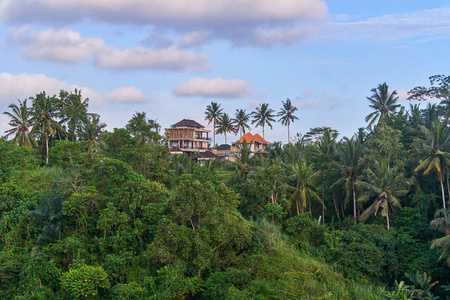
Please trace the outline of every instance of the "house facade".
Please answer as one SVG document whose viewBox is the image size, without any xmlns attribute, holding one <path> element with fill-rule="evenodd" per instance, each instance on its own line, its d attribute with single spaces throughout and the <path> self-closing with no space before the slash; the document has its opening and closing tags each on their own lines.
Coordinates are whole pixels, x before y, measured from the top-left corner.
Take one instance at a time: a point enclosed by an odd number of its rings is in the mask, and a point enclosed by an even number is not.
<svg viewBox="0 0 450 300">
<path fill-rule="evenodd" d="M 209 136 L 210 130 L 206 130 L 204 126 L 193 120 L 184 119 L 170 126 L 170 128 L 166 128 L 165 131 L 168 141 L 168 145 L 170 149 L 171 153 L 178 154 L 185 154 L 192 157 L 197 153 L 201 153 L 208 150 L 211 142 L 211 138 Z"/>
<path fill-rule="evenodd" d="M 231 146 L 231 153 L 230 160 L 234 160 L 234 157 L 239 156 L 239 145 L 243 143 L 245 139 L 247 143 L 247 147 L 249 148 L 250 156 L 252 156 L 258 153 L 263 154 L 268 145 L 272 144 L 273 143 L 267 141 L 258 134 L 252 135 L 251 133 L 247 133 L 243 136 Z"/>
</svg>

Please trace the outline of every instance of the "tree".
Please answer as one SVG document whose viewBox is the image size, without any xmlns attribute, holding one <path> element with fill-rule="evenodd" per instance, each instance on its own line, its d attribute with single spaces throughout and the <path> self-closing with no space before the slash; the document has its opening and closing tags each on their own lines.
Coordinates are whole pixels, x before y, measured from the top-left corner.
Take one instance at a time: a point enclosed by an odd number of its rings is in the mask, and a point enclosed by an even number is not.
<svg viewBox="0 0 450 300">
<path fill-rule="evenodd" d="M 213 123 L 213 145 L 215 145 L 215 140 L 216 124 L 221 114 L 223 109 L 219 107 L 222 105 L 215 102 L 211 102 L 211 104 L 207 106 L 205 113 L 206 115 L 205 120 L 209 121 L 208 122 L 208 126 L 212 121 Z"/>
<path fill-rule="evenodd" d="M 225 113 L 221 115 L 218 120 L 218 126 L 216 132 L 218 134 L 224 134 L 225 136 L 225 144 L 227 143 L 227 139 L 226 134 L 229 133 L 235 133 L 236 131 L 236 129 L 235 124 L 233 119 L 231 119 L 227 113 Z"/>
<path fill-rule="evenodd" d="M 30 108 L 27 107 L 27 101 L 26 98 L 23 102 L 19 100 L 19 106 L 12 104 L 8 106 L 13 112 L 4 112 L 4 114 L 8 115 L 11 119 L 9 123 L 8 123 L 12 128 L 6 131 L 7 135 L 5 136 L 14 135 L 13 142 L 18 144 L 21 146 L 28 146 L 26 147 L 38 146 L 33 136 L 30 132 L 34 124 L 34 118 L 32 115 Z"/>
<path fill-rule="evenodd" d="M 161 135 L 159 134 L 160 126 L 156 121 L 147 118 L 145 112 L 140 113 L 136 112 L 126 126 L 127 131 L 134 137 L 139 144 L 156 143 L 160 142 L 162 139 Z"/>
<path fill-rule="evenodd" d="M 447 121 L 450 116 L 450 76 L 442 75 L 436 75 L 429 77 L 431 87 L 426 88 L 422 86 L 418 86 L 408 91 L 408 100 L 424 101 L 430 98 L 435 98 L 441 100 L 440 105 L 442 105 L 444 109 L 444 114 Z"/>
<path fill-rule="evenodd" d="M 55 136 L 58 134 L 61 136 L 65 131 L 63 127 L 56 120 L 57 117 L 59 117 L 59 112 L 55 106 L 56 98 L 55 96 L 46 96 L 45 92 L 36 95 L 33 99 L 33 113 L 35 120 L 33 128 L 31 132 L 34 133 L 38 133 L 39 132 L 45 141 L 46 153 L 46 162 L 48 165 L 48 151 L 49 147 L 48 143 L 50 138 Z"/>
<path fill-rule="evenodd" d="M 314 186 L 319 183 L 320 176 L 320 172 L 314 170 L 312 165 L 309 165 L 305 162 L 302 163 L 297 163 L 291 167 L 291 174 L 288 178 L 294 183 L 294 192 L 291 196 L 289 200 L 291 203 L 295 201 L 295 204 L 297 215 L 300 213 L 299 204 L 301 208 L 301 213 L 304 214 L 307 202 L 311 203 L 312 199 L 320 203 L 324 206 L 323 200 L 319 197 L 315 191 Z"/>
<path fill-rule="evenodd" d="M 89 142 L 88 151 L 91 155 L 98 149 L 99 145 L 99 137 L 102 131 L 106 126 L 106 124 L 99 121 L 100 115 L 92 115 L 88 117 L 87 121 L 80 126 L 77 130 L 79 136 L 81 140 Z"/>
<path fill-rule="evenodd" d="M 273 128 L 271 122 L 275 122 L 274 116 L 274 110 L 269 108 L 267 103 L 261 103 L 260 106 L 256 108 L 256 110 L 251 113 L 253 120 L 252 119 L 252 124 L 256 123 L 256 127 L 261 126 L 263 129 L 263 139 L 264 137 L 264 128 L 266 124 L 271 128 Z"/>
<path fill-rule="evenodd" d="M 444 123 L 437 119 L 433 122 L 431 130 L 421 125 L 421 131 L 424 137 L 416 139 L 415 144 L 415 151 L 409 158 L 421 158 L 422 160 L 418 166 L 413 170 L 417 172 L 425 169 L 424 175 L 428 175 L 433 169 L 435 172 L 441 186 L 442 199 L 444 211 L 446 215 L 446 205 L 444 187 L 443 183 L 445 174 L 450 165 L 450 153 L 448 152 L 450 148 L 450 130 Z"/>
<path fill-rule="evenodd" d="M 368 169 L 367 181 L 360 181 L 359 184 L 367 191 L 357 200 L 360 202 L 366 202 L 371 198 L 375 197 L 374 202 L 361 214 L 360 219 L 363 223 L 372 213 L 376 216 L 381 207 L 381 215 L 386 217 L 387 229 L 390 230 L 389 210 L 395 207 L 401 208 L 400 202 L 397 197 L 406 195 L 409 191 L 409 181 L 404 178 L 403 174 L 399 172 L 397 168 L 389 168 L 389 164 L 387 160 L 383 160 L 377 164 L 375 170 Z"/>
<path fill-rule="evenodd" d="M 67 93 L 67 91 L 61 90 L 59 95 L 59 99 L 55 99 L 55 106 L 58 107 L 62 121 L 67 124 L 67 136 L 70 141 L 75 141 L 76 137 L 75 133 L 78 126 L 82 123 L 87 121 L 87 115 L 88 117 L 87 109 L 89 100 L 88 98 L 82 99 L 81 91 L 75 88 L 74 92 Z"/>
<path fill-rule="evenodd" d="M 374 123 L 382 120 L 386 118 L 401 105 L 396 103 L 398 99 L 397 93 L 394 89 L 390 94 L 388 84 L 384 83 L 383 84 L 379 84 L 377 88 L 372 88 L 373 95 L 367 98 L 371 104 L 369 106 L 375 110 L 371 113 L 364 120 L 369 123 L 368 127 L 371 128 Z"/>
<path fill-rule="evenodd" d="M 345 197 L 345 203 L 347 203 L 350 197 L 351 193 L 353 197 L 353 207 L 355 223 L 357 218 L 356 197 L 356 181 L 359 174 L 358 162 L 360 157 L 362 156 L 362 144 L 357 138 L 353 137 L 349 139 L 345 137 L 343 143 L 338 146 L 338 149 L 341 155 L 340 156 L 341 165 L 344 172 L 342 177 L 331 186 L 333 187 L 339 184 L 345 183 L 346 196 Z"/>
<path fill-rule="evenodd" d="M 286 102 L 281 101 L 283 106 L 278 114 L 279 117 L 282 117 L 277 121 L 281 121 L 282 125 L 283 125 L 287 126 L 288 130 L 288 143 L 290 143 L 290 133 L 289 129 L 290 123 L 295 121 L 295 120 L 299 118 L 295 116 L 294 113 L 298 110 L 297 107 L 293 106 L 290 99 L 288 98 L 287 97 Z"/>
<path fill-rule="evenodd" d="M 236 112 L 234 121 L 236 125 L 236 127 L 240 134 L 240 138 L 244 134 L 246 129 L 251 130 L 251 128 L 247 123 L 249 120 L 251 115 L 246 113 L 246 110 L 244 109 L 236 109 Z"/>
</svg>

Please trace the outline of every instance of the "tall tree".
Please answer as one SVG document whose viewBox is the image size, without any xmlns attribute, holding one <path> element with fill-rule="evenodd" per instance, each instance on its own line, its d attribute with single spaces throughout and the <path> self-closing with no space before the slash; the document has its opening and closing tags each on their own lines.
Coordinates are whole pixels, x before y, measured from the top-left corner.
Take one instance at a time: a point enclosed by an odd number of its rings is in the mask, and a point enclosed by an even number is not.
<svg viewBox="0 0 450 300">
<path fill-rule="evenodd" d="M 291 203 L 295 202 L 296 213 L 299 214 L 299 213 L 304 214 L 307 202 L 311 203 L 312 200 L 316 201 L 320 203 L 324 206 L 323 200 L 319 197 L 315 191 L 315 185 L 319 184 L 320 176 L 320 172 L 314 170 L 313 166 L 304 162 L 302 163 L 297 163 L 291 167 L 290 174 L 289 178 L 293 184 L 293 192 L 289 200 Z"/>
<path fill-rule="evenodd" d="M 386 118 L 401 105 L 396 103 L 398 99 L 397 93 L 394 89 L 390 94 L 388 84 L 384 83 L 383 84 L 379 84 L 377 88 L 372 89 L 373 94 L 371 97 L 367 97 L 370 103 L 370 107 L 374 109 L 374 112 L 370 113 L 365 119 L 366 122 L 369 122 L 368 126 L 370 129 L 375 122 L 380 121 Z"/>
<path fill-rule="evenodd" d="M 32 128 L 34 124 L 34 117 L 32 116 L 31 109 L 27 107 L 27 102 L 26 98 L 23 102 L 19 100 L 19 106 L 12 104 L 8 106 L 13 112 L 4 112 L 4 114 L 8 115 L 11 119 L 9 123 L 8 123 L 12 128 L 6 131 L 7 136 L 14 135 L 13 142 L 17 143 L 22 146 L 32 147 L 33 146 L 38 146 L 32 134 L 30 134 Z"/>
<path fill-rule="evenodd" d="M 431 131 L 424 126 L 421 126 L 421 129 L 423 137 L 415 140 L 415 150 L 413 154 L 411 154 L 410 158 L 417 158 L 421 159 L 420 164 L 414 169 L 415 173 L 423 169 L 426 176 L 433 170 L 434 170 L 441 186 L 442 199 L 444 211 L 446 215 L 446 202 L 445 198 L 444 185 L 443 183 L 446 172 L 450 166 L 450 129 L 442 122 L 437 118 L 432 124 Z"/>
<path fill-rule="evenodd" d="M 334 183 L 332 187 L 340 184 L 345 183 L 346 196 L 345 197 L 345 204 L 349 201 L 351 194 L 353 199 L 353 205 L 354 219 L 356 224 L 357 217 L 356 196 L 356 182 L 359 175 L 359 166 L 358 162 L 362 154 L 362 145 L 359 139 L 355 137 L 349 139 L 345 137 L 343 142 L 337 148 L 341 156 L 339 156 L 342 169 L 343 169 L 343 176 L 339 180 Z"/>
<path fill-rule="evenodd" d="M 264 137 L 264 131 L 265 125 L 267 125 L 271 128 L 273 128 L 271 122 L 275 122 L 274 116 L 274 110 L 269 108 L 269 107 L 268 103 L 261 103 L 259 107 L 255 108 L 257 109 L 251 113 L 253 120 L 252 119 L 252 124 L 256 123 L 255 127 L 261 126 L 263 130 L 263 139 Z"/>
<path fill-rule="evenodd" d="M 282 107 L 278 114 L 279 117 L 282 117 L 277 121 L 281 121 L 282 125 L 287 126 L 288 130 L 288 143 L 290 143 L 290 123 L 295 121 L 295 120 L 299 118 L 293 114 L 298 110 L 298 108 L 292 105 L 291 101 L 288 97 L 284 103 L 282 100 Z"/>
<path fill-rule="evenodd" d="M 250 118 L 250 114 L 247 114 L 245 109 L 236 109 L 236 112 L 234 121 L 236 125 L 236 127 L 240 134 L 240 138 L 244 134 L 246 129 L 251 130 L 251 127 L 246 123 L 248 123 Z"/>
<path fill-rule="evenodd" d="M 89 143 L 88 149 L 88 153 L 93 154 L 98 149 L 99 145 L 99 137 L 102 131 L 106 127 L 106 123 L 101 123 L 99 119 L 101 116 L 94 114 L 88 117 L 87 121 L 80 126 L 77 130 L 79 136 L 81 140 L 86 141 Z"/>
<path fill-rule="evenodd" d="M 82 123 L 87 121 L 87 115 L 88 117 L 87 109 L 89 100 L 88 98 L 82 99 L 81 90 L 75 89 L 74 92 L 69 92 L 61 90 L 59 95 L 59 99 L 55 99 L 55 105 L 60 111 L 59 117 L 61 118 L 62 122 L 66 124 L 67 138 L 71 141 L 76 141 L 76 128 Z"/>
<path fill-rule="evenodd" d="M 406 195 L 409 191 L 409 181 L 404 178 L 402 173 L 396 168 L 389 168 L 389 162 L 383 159 L 376 167 L 373 172 L 370 168 L 367 171 L 368 175 L 367 181 L 360 181 L 359 184 L 367 191 L 357 200 L 361 202 L 367 202 L 369 199 L 374 198 L 374 202 L 361 214 L 360 219 L 363 222 L 372 214 L 376 215 L 381 208 L 381 215 L 386 218 L 387 228 L 389 231 L 390 227 L 389 210 L 395 207 L 401 208 L 400 202 L 397 197 Z"/>
<path fill-rule="evenodd" d="M 450 114 L 450 76 L 442 75 L 435 75 L 430 77 L 429 76 L 430 83 L 430 87 L 427 88 L 422 86 L 418 86 L 408 91 L 408 100 L 412 100 L 423 101 L 427 100 L 431 98 L 435 98 L 441 100 L 440 104 L 443 111 L 443 114 L 448 121 Z"/>
<path fill-rule="evenodd" d="M 59 117 L 59 111 L 55 105 L 56 101 L 56 97 L 54 96 L 51 97 L 46 95 L 44 91 L 43 93 L 37 94 L 35 98 L 32 98 L 33 102 L 33 114 L 35 119 L 35 123 L 32 130 L 32 133 L 40 133 L 41 137 L 45 140 L 46 154 L 46 162 L 48 165 L 48 154 L 49 146 L 48 144 L 50 137 L 55 137 L 58 133 L 60 136 L 65 133 L 64 129 L 56 119 Z"/>
<path fill-rule="evenodd" d="M 233 119 L 229 117 L 228 113 L 223 113 L 218 119 L 216 134 L 224 134 L 225 136 L 225 144 L 227 144 L 227 133 L 232 133 L 236 132 L 236 127 Z"/>
<path fill-rule="evenodd" d="M 213 147 L 215 144 L 215 140 L 216 124 L 219 118 L 219 117 L 222 113 L 223 109 L 219 107 L 222 105 L 215 102 L 211 102 L 211 104 L 207 106 L 205 113 L 206 115 L 205 120 L 209 121 L 208 122 L 208 126 L 212 121 L 213 123 Z"/>
</svg>

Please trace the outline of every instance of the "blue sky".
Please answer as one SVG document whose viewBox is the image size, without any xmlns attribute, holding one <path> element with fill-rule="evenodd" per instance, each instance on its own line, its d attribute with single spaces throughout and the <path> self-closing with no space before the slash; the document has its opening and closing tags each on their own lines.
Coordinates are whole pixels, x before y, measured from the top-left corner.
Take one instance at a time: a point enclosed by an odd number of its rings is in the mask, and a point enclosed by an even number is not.
<svg viewBox="0 0 450 300">
<path fill-rule="evenodd" d="M 225 111 L 233 117 L 236 109 L 254 110 L 260 103 L 266 103 L 277 112 L 287 97 L 299 108 L 297 119 L 291 126 L 291 136 L 318 126 L 328 126 L 338 130 L 342 136 L 351 136 L 360 127 L 367 126 L 363 119 L 371 112 L 366 97 L 371 95 L 371 89 L 384 82 L 401 97 L 400 103 L 409 107 L 409 102 L 404 100 L 409 89 L 419 85 L 428 86 L 428 76 L 449 73 L 450 4 L 446 1 L 382 0 L 377 1 L 261 0 L 96 0 L 1 0 L 0 8 L 0 111 L 7 111 L 10 104 L 45 90 L 49 94 L 57 94 L 60 89 L 72 91 L 76 87 L 82 89 L 82 94 L 90 99 L 89 110 L 100 114 L 108 129 L 123 127 L 135 112 L 145 111 L 148 117 L 167 127 L 184 118 L 194 119 L 205 125 L 204 110 L 211 101 L 220 102 Z M 287 129 L 278 122 L 271 130 L 266 129 L 266 140 L 287 142 Z M 8 117 L 0 114 L 0 132 L 8 128 Z M 252 133 L 262 133 L 261 128 L 252 128 Z M 222 142 L 224 137 L 218 137 L 217 142 Z"/>
</svg>

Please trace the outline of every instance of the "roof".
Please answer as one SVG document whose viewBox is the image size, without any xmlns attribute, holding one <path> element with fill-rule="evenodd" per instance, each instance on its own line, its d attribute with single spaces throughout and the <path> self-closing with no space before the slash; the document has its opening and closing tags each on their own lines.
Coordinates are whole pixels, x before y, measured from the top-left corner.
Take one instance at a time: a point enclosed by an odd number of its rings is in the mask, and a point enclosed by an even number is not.
<svg viewBox="0 0 450 300">
<path fill-rule="evenodd" d="M 213 153 L 214 152 L 207 150 L 209 151 L 206 151 L 202 153 L 196 157 L 197 159 L 201 158 L 208 159 L 213 159 L 217 158 L 217 155 Z"/>
<path fill-rule="evenodd" d="M 271 144 L 273 143 L 267 141 L 262 137 L 258 134 L 256 134 L 255 133 L 254 138 L 260 142 L 260 143 Z"/>
<path fill-rule="evenodd" d="M 239 144 L 243 143 L 244 139 L 247 143 L 257 142 L 263 144 L 273 144 L 267 141 L 258 134 L 253 135 L 250 133 L 246 133 L 245 135 L 241 137 L 238 141 L 235 142 L 235 144 Z"/>
<path fill-rule="evenodd" d="M 216 146 L 216 150 L 228 150 L 232 147 L 230 145 L 226 144 L 223 144 L 219 145 L 217 148 Z"/>
<path fill-rule="evenodd" d="M 171 126 L 172 128 L 181 127 L 189 127 L 200 128 L 204 128 L 204 126 L 193 120 L 185 119 L 184 119 L 180 121 Z"/>
</svg>

